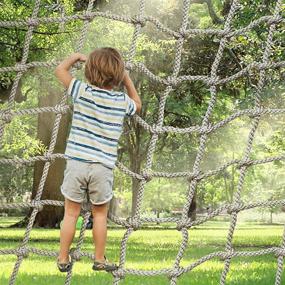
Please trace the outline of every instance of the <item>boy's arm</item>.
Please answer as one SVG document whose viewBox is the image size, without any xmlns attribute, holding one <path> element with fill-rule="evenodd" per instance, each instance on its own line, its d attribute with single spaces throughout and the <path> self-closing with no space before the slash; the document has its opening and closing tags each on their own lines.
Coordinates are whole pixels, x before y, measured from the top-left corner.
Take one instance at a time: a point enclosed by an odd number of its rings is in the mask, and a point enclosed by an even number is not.
<svg viewBox="0 0 285 285">
<path fill-rule="evenodd" d="M 127 90 L 127 92 L 128 96 L 134 100 L 136 104 L 137 113 L 141 111 L 141 104 L 142 106 L 141 100 L 137 93 L 136 89 L 130 77 L 129 76 L 128 72 L 125 71 L 125 75 L 123 81 L 124 84 Z"/>
<path fill-rule="evenodd" d="M 83 61 L 83 62 L 87 60 L 87 58 L 85 55 L 78 53 L 74 53 L 64 60 L 57 66 L 55 70 L 55 74 L 56 76 L 63 85 L 64 85 L 67 89 L 73 77 L 72 76 L 69 70 L 70 70 L 71 66 L 78 61 Z"/>
</svg>

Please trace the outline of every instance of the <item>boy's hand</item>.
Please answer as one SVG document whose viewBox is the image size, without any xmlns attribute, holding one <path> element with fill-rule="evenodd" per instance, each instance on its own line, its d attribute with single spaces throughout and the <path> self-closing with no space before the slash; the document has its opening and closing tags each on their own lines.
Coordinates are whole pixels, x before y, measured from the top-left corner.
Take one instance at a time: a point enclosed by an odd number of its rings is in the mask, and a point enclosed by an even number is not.
<svg viewBox="0 0 285 285">
<path fill-rule="evenodd" d="M 123 83 L 126 84 L 126 83 L 130 77 L 129 78 L 129 73 L 126 69 L 124 72 Z"/>
<path fill-rule="evenodd" d="M 126 70 L 125 69 L 123 80 L 123 82 L 127 90 L 128 96 L 134 100 L 136 104 L 137 113 L 138 112 L 140 112 L 141 108 L 141 100 L 137 93 L 136 89 L 129 75 L 129 72 Z"/>
<path fill-rule="evenodd" d="M 67 89 L 72 79 L 72 76 L 69 71 L 72 65 L 79 61 L 84 62 L 87 60 L 87 56 L 83 54 L 79 53 L 72 53 L 68 58 L 64 60 L 57 66 L 55 70 L 55 74 L 59 80 Z"/>
<path fill-rule="evenodd" d="M 75 61 L 80 61 L 85 62 L 87 60 L 87 56 L 83 54 L 79 53 L 74 53 L 71 55 L 72 59 L 73 57 Z"/>
</svg>

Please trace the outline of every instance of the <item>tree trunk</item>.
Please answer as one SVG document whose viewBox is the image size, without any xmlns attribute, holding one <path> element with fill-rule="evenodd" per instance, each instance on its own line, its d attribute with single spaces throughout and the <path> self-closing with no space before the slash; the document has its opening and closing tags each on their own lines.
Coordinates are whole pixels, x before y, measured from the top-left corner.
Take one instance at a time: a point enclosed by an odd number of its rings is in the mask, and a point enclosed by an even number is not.
<svg viewBox="0 0 285 285">
<path fill-rule="evenodd" d="M 197 198 L 196 191 L 193 197 L 192 202 L 189 208 L 188 214 L 188 218 L 191 218 L 191 220 L 196 220 L 196 216 L 197 204 Z"/>
<path fill-rule="evenodd" d="M 230 200 L 230 195 L 231 191 L 228 186 L 227 179 L 227 172 L 224 172 L 223 176 L 225 188 L 226 198 L 229 203 Z"/>
<path fill-rule="evenodd" d="M 274 212 L 270 211 L 270 224 L 273 224 L 273 213 Z"/>
<path fill-rule="evenodd" d="M 10 94 L 13 86 L 13 83 L 11 83 L 8 87 L 4 87 L 0 85 L 0 92 L 1 96 L 0 103 L 1 104 L 8 101 L 9 99 Z M 22 88 L 21 90 L 22 85 L 22 81 L 20 80 L 18 84 L 18 85 L 15 96 L 15 102 L 20 103 L 26 100 L 26 96 L 28 95 L 22 93 Z"/>
<path fill-rule="evenodd" d="M 137 202 L 138 194 L 139 184 L 139 180 L 135 179 L 137 178 L 132 178 L 132 217 L 135 213 Z M 138 171 L 137 173 L 139 173 Z"/>
<path fill-rule="evenodd" d="M 160 211 L 158 209 L 156 213 L 157 215 L 156 214 L 158 220 L 160 217 Z M 159 222 L 158 222 L 155 224 L 159 225 Z"/>
<path fill-rule="evenodd" d="M 129 152 L 130 162 L 130 170 L 136 173 L 140 173 L 141 172 L 141 168 L 143 153 L 142 155 L 143 149 L 141 145 L 141 127 L 133 123 L 133 127 L 135 130 L 135 134 L 131 134 L 127 136 L 128 154 Z M 132 177 L 132 204 L 131 215 L 133 216 L 135 213 L 137 205 L 138 191 L 140 182 L 141 181 L 137 179 Z"/>
<path fill-rule="evenodd" d="M 42 195 L 41 200 L 47 199 L 54 200 L 63 200 L 63 197 L 60 191 L 60 187 L 62 183 L 66 160 L 57 159 L 50 165 L 49 170 Z M 35 226 L 46 227 L 54 227 L 58 226 L 63 216 L 63 207 L 48 206 L 44 206 L 43 210 L 36 215 Z M 43 142 L 48 148 L 50 141 L 53 127 L 56 114 L 48 112 L 49 113 L 44 113 L 38 114 L 38 134 L 37 138 Z M 55 146 L 54 153 L 64 153 L 66 145 L 66 141 L 68 133 L 68 128 L 71 117 L 69 112 L 68 112 L 62 116 L 56 144 Z M 40 161 L 36 161 L 34 168 L 34 177 L 32 198 L 35 197 L 43 172 L 44 163 Z M 48 95 L 39 97 L 39 107 L 48 106 L 53 106 L 57 104 L 59 100 L 59 94 L 50 91 Z"/>
<path fill-rule="evenodd" d="M 115 197 L 114 196 L 110 202 L 109 208 L 109 212 L 113 215 L 118 216 L 118 212 L 119 208 L 118 206 L 119 204 L 119 200 Z"/>
<path fill-rule="evenodd" d="M 231 170 L 232 171 L 231 176 L 231 180 L 230 195 L 230 203 L 233 203 L 233 200 L 235 188 L 235 170 L 234 165 L 232 165 Z M 234 152 L 232 158 L 234 161 Z"/>
</svg>

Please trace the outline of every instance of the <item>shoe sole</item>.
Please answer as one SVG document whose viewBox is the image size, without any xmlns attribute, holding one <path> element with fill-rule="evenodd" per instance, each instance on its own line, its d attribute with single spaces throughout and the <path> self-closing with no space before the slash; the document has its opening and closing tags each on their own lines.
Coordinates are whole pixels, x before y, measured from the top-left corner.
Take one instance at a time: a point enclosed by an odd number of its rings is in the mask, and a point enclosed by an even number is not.
<svg viewBox="0 0 285 285">
<path fill-rule="evenodd" d="M 106 272 L 114 271 L 118 269 L 118 267 L 108 268 L 102 268 L 94 267 L 93 265 L 92 269 L 95 271 L 108 271 Z"/>
</svg>

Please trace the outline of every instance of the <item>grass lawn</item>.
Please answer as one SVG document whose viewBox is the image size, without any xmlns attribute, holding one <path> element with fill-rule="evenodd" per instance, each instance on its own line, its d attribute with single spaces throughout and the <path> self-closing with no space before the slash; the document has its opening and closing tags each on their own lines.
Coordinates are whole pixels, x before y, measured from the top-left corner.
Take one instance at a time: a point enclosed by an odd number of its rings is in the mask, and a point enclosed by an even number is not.
<svg viewBox="0 0 285 285">
<path fill-rule="evenodd" d="M 181 234 L 178 230 L 156 229 L 144 229 L 132 233 L 127 244 L 126 268 L 149 270 L 159 269 L 172 267 L 175 258 L 181 241 Z M 277 265 L 277 258 L 272 254 L 262 256 L 241 258 L 233 258 L 227 278 L 226 284 L 237 285 L 274 285 Z M 228 222 L 216 222 L 212 221 L 189 231 L 189 240 L 188 247 L 181 262 L 181 266 L 185 267 L 204 255 L 217 251 L 224 250 L 229 224 Z M 237 251 L 250 250 L 259 250 L 266 247 L 275 246 L 280 246 L 284 225 L 273 225 L 239 224 L 234 235 L 234 247 Z M 65 274 L 58 272 L 54 259 L 31 254 L 22 262 L 17 279 L 16 284 L 21 285 L 31 284 L 44 285 L 51 285 L 64 284 Z M 223 269 L 223 262 L 216 258 L 199 265 L 193 270 L 179 277 L 177 285 L 206 285 L 219 284 L 220 276 Z M 104 272 L 92 272 L 92 261 L 83 257 L 79 262 L 75 263 L 73 270 L 72 285 L 112 284 L 112 275 Z M 41 249 L 58 250 L 59 246 L 59 230 L 32 229 L 30 246 Z M 107 258 L 118 263 L 119 257 L 120 242 L 125 231 L 124 229 L 109 229 L 108 235 Z M 8 229 L 2 228 L 0 232 L 0 249 L 16 248 L 21 240 L 25 229 Z M 170 284 L 167 276 L 143 277 L 129 275 L 119 284 L 138 285 L 151 285 Z M 0 255 L 0 285 L 9 284 L 9 278 L 16 260 L 16 256 L 10 255 Z M 86 251 L 93 252 L 91 231 L 88 229 L 82 249 Z M 281 284 L 285 284 L 285 272 L 283 272 Z M 7 219 L 2 225 L 9 225 Z"/>
</svg>

